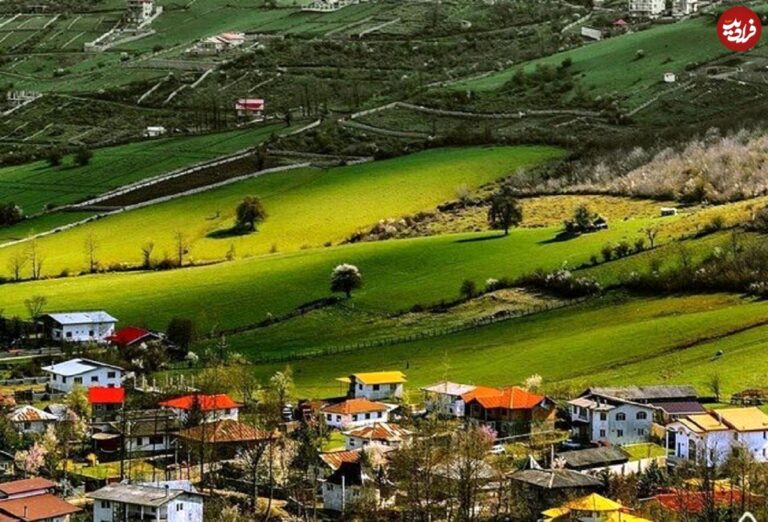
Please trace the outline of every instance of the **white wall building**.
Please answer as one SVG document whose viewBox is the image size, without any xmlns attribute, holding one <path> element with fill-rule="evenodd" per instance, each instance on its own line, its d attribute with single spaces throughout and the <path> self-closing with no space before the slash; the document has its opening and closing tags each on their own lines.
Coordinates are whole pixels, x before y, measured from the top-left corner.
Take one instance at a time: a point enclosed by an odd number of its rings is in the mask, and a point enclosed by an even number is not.
<svg viewBox="0 0 768 522">
<path fill-rule="evenodd" d="M 203 497 L 188 483 L 181 481 L 139 485 L 114 483 L 86 495 L 94 500 L 93 509 L 93 521 L 98 522 L 120 522 L 124 520 L 138 520 L 172 522 L 203 522 Z"/>
<path fill-rule="evenodd" d="M 672 12 L 673 16 L 678 17 L 688 16 L 698 12 L 699 8 L 699 4 L 698 0 L 673 0 L 672 5 Z"/>
<path fill-rule="evenodd" d="M 589 394 L 568 402 L 573 438 L 595 443 L 602 442 L 607 442 L 613 445 L 621 445 L 647 441 L 650 436 L 654 410 L 652 406 L 636 403 L 615 398 Z"/>
<path fill-rule="evenodd" d="M 406 378 L 402 372 L 396 371 L 385 371 L 381 372 L 358 373 L 345 377 L 336 379 L 341 382 L 348 383 L 348 397 L 353 398 L 364 398 L 372 400 L 378 400 L 388 398 L 401 398 L 403 394 L 404 385 Z"/>
<path fill-rule="evenodd" d="M 382 422 L 353 428 L 344 432 L 345 442 L 345 446 L 347 450 L 351 450 L 358 449 L 373 444 L 394 448 L 398 447 L 410 438 L 411 432 L 403 428 L 396 424 L 391 424 Z"/>
<path fill-rule="evenodd" d="M 433 385 L 421 388 L 425 395 L 425 407 L 428 412 L 435 412 L 441 415 L 453 417 L 464 417 L 465 413 L 465 404 L 462 398 L 463 395 L 472 391 L 477 387 L 445 381 Z"/>
<path fill-rule="evenodd" d="M 393 504 L 394 498 L 381 499 L 381 493 L 376 486 L 376 479 L 375 472 L 368 469 L 359 462 L 342 462 L 338 468 L 323 482 L 322 492 L 324 509 L 342 512 L 355 503 L 361 501 L 366 487 L 378 505 L 387 506 Z"/>
<path fill-rule="evenodd" d="M 72 342 L 95 342 L 99 343 L 106 342 L 106 338 L 113 334 L 118 320 L 104 311 L 90 311 L 88 312 L 54 313 L 43 315 L 41 319 L 45 329 L 45 335 L 53 341 Z"/>
<path fill-rule="evenodd" d="M 49 374 L 48 386 L 50 390 L 67 393 L 77 384 L 86 388 L 95 387 L 118 387 L 122 386 L 123 369 L 117 366 L 86 359 L 77 358 L 41 368 L 43 371 Z"/>
<path fill-rule="evenodd" d="M 341 429 L 379 423 L 388 421 L 389 408 L 385 404 L 368 400 L 364 398 L 358 399 L 349 399 L 340 403 L 328 405 L 321 408 L 321 413 L 325 418 L 326 424 L 331 427 Z"/>
<path fill-rule="evenodd" d="M 642 17 L 655 18 L 663 14 L 666 7 L 665 0 L 629 0 L 628 8 L 631 16 Z"/>
<path fill-rule="evenodd" d="M 203 422 L 214 422 L 224 420 L 238 421 L 241 404 L 237 403 L 225 394 L 210 395 L 202 394 L 196 394 L 194 395 L 188 395 L 164 401 L 159 403 L 161 408 L 170 410 L 174 412 L 180 422 L 185 423 L 190 411 L 197 408 L 201 414 Z"/>
<path fill-rule="evenodd" d="M 735 447 L 742 447 L 749 451 L 757 462 L 768 462 L 768 416 L 756 407 L 733 408 L 711 411 L 704 414 L 690 415 L 670 424 L 667 428 L 667 447 L 674 459 L 685 460 L 712 465 L 722 463 Z"/>
</svg>

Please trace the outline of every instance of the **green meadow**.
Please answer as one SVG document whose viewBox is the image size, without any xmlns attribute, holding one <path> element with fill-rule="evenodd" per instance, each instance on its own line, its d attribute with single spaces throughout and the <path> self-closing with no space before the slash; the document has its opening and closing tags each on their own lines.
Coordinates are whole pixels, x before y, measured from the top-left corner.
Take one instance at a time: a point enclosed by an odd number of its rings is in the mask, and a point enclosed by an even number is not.
<svg viewBox="0 0 768 522">
<path fill-rule="evenodd" d="M 674 72 L 683 77 L 687 65 L 709 61 L 727 53 L 716 37 L 716 28 L 711 18 L 706 15 L 686 21 L 665 25 L 656 24 L 653 28 L 588 44 L 543 58 L 527 62 L 523 66 L 527 72 L 539 65 L 547 64 L 557 66 L 567 59 L 572 61 L 571 70 L 576 81 L 594 95 L 616 94 L 629 96 L 632 100 L 645 97 L 649 89 L 663 85 L 662 80 L 664 72 Z M 519 67 L 513 67 L 489 76 L 452 85 L 451 89 L 462 90 L 490 91 L 499 89 L 514 76 Z M 644 56 L 638 57 L 638 51 L 642 51 Z"/>
<path fill-rule="evenodd" d="M 334 377 L 358 371 L 401 370 L 407 373 L 410 390 L 444 379 L 475 384 L 500 385 L 518 384 L 531 374 L 538 373 L 551 388 L 556 383 L 575 389 L 598 384 L 658 384 L 668 382 L 691 383 L 707 395 L 706 383 L 714 373 L 720 375 L 726 390 L 733 391 L 764 381 L 768 366 L 763 353 L 768 334 L 768 303 L 723 294 L 650 298 L 631 298 L 622 295 L 610 294 L 593 302 L 433 339 L 295 361 L 291 365 L 300 393 L 309 396 L 326 396 L 339 391 Z M 285 364 L 263 364 L 254 367 L 254 371 L 265 379 Z"/>
<path fill-rule="evenodd" d="M 74 203 L 136 181 L 166 173 L 175 169 L 238 151 L 253 146 L 285 127 L 281 125 L 273 124 L 264 126 L 234 131 L 190 137 L 169 138 L 138 142 L 95 150 L 89 165 L 77 166 L 67 157 L 61 166 L 53 167 L 44 161 L 0 168 L 0 192 L 3 201 L 11 201 L 22 207 L 27 214 L 39 214 L 47 204 L 62 205 Z"/>
<path fill-rule="evenodd" d="M 553 147 L 522 146 L 432 150 L 391 160 L 328 169 L 305 169 L 273 173 L 176 200 L 115 215 L 57 234 L 39 239 L 38 244 L 46 259 L 45 274 L 58 274 L 61 270 L 80 271 L 85 265 L 83 246 L 86 238 L 94 238 L 98 246 L 98 259 L 104 266 L 116 263 L 138 264 L 141 258 L 141 246 L 150 240 L 156 244 L 155 256 L 173 255 L 176 232 L 184 232 L 190 247 L 190 258 L 198 261 L 224 258 L 233 247 L 238 258 L 324 246 L 328 242 L 339 242 L 360 228 L 371 225 L 383 218 L 396 217 L 434 208 L 440 202 L 454 198 L 458 186 L 474 188 L 516 171 L 561 156 L 563 152 Z M 260 196 L 269 216 L 256 233 L 238 235 L 232 231 L 236 206 L 246 194 Z M 151 147 L 142 153 L 147 159 L 164 164 L 182 159 L 163 157 Z M 0 266 L 5 266 L 4 258 L 28 247 L 22 244 L 0 250 Z M 104 168 L 107 175 L 106 158 L 93 162 L 92 169 Z M 113 167 L 111 180 L 117 182 L 118 174 Z M 127 155 L 122 158 L 126 165 L 132 163 Z M 246 137 L 238 137 L 237 142 L 242 145 Z M 140 170 L 136 168 L 131 175 L 135 177 Z"/>
</svg>

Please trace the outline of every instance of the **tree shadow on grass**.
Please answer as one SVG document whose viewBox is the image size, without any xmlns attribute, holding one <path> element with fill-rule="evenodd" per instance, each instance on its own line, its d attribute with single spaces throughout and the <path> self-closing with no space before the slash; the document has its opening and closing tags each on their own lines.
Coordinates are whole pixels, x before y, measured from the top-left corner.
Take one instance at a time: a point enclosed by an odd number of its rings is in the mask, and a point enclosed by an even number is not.
<svg viewBox="0 0 768 522">
<path fill-rule="evenodd" d="M 549 239 L 543 240 L 538 242 L 538 244 L 550 244 L 568 241 L 579 237 L 579 235 L 569 234 L 562 232 Z"/>
<path fill-rule="evenodd" d="M 500 235 L 486 236 L 468 238 L 460 239 L 456 240 L 455 243 L 469 243 L 485 241 L 492 240 L 501 239 L 507 237 L 509 237 L 501 233 Z"/>
<path fill-rule="evenodd" d="M 242 236 L 248 235 L 256 231 L 255 230 L 243 227 L 238 226 L 234 226 L 229 228 L 216 230 L 208 233 L 205 237 L 212 239 L 223 239 Z"/>
</svg>

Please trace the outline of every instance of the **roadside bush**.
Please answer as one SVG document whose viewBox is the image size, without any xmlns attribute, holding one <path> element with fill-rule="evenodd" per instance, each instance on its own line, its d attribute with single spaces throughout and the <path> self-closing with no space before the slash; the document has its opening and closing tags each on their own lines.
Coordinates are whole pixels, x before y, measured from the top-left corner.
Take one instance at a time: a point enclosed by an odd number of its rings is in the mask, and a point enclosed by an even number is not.
<svg viewBox="0 0 768 522">
<path fill-rule="evenodd" d="M 550 292 L 563 297 L 570 298 L 574 298 L 597 294 L 602 291 L 600 283 L 595 279 L 591 277 L 576 277 L 568 270 L 564 269 L 560 269 L 552 272 L 547 272 L 542 270 L 538 270 L 531 274 L 522 277 L 516 282 L 520 286 L 534 288 Z"/>
</svg>

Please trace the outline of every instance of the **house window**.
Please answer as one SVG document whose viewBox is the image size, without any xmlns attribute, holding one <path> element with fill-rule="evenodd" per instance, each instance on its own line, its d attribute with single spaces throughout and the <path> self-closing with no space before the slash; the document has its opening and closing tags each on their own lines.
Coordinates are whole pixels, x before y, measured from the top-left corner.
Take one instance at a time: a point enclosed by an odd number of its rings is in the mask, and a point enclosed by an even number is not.
<svg viewBox="0 0 768 522">
<path fill-rule="evenodd" d="M 67 378 L 68 377 L 64 376 L 62 378 L 62 383 L 66 383 L 67 382 Z"/>
<path fill-rule="evenodd" d="M 116 373 L 115 371 L 111 371 L 107 373 L 107 377 L 110 379 L 112 379 L 116 378 Z"/>
<path fill-rule="evenodd" d="M 106 500 L 102 500 L 100 503 L 102 509 L 109 509 L 110 507 L 110 502 Z"/>
<path fill-rule="evenodd" d="M 366 413 L 365 415 L 365 419 L 369 419 L 371 418 L 371 414 L 370 413 Z"/>
<path fill-rule="evenodd" d="M 600 420 L 603 421 L 607 420 L 607 414 L 605 412 L 601 412 L 600 415 Z"/>
<path fill-rule="evenodd" d="M 358 384 L 358 390 L 363 390 L 363 384 Z"/>
<path fill-rule="evenodd" d="M 336 418 L 336 420 L 337 422 L 341 422 L 342 418 L 341 419 L 341 415 L 337 415 Z"/>
<path fill-rule="evenodd" d="M 359 415 L 355 414 L 351 416 L 353 421 L 357 421 L 358 420 L 358 416 Z"/>
<path fill-rule="evenodd" d="M 82 381 L 82 377 L 75 377 L 74 379 L 74 383 L 77 384 L 82 384 L 83 380 Z"/>
<path fill-rule="evenodd" d="M 376 384 L 372 386 L 374 391 L 379 391 L 380 389 L 380 385 Z"/>
<path fill-rule="evenodd" d="M 72 333 L 71 331 L 67 331 L 69 332 L 65 332 L 67 333 L 65 334 L 67 338 L 72 338 Z"/>
<path fill-rule="evenodd" d="M 99 381 L 98 376 L 92 376 L 90 380 L 90 382 L 95 383 Z"/>
<path fill-rule="evenodd" d="M 622 429 L 618 429 L 617 432 L 617 437 L 621 438 L 622 437 L 624 436 L 624 433 Z"/>
<path fill-rule="evenodd" d="M 599 431 L 599 437 L 601 438 L 605 438 L 606 436 L 606 430 L 602 429 L 600 430 Z"/>
<path fill-rule="evenodd" d="M 638 435 L 643 436 L 645 435 L 645 429 L 643 428 L 638 428 L 637 431 Z"/>
<path fill-rule="evenodd" d="M 334 485 L 330 483 L 326 483 L 327 490 L 329 491 L 333 491 L 334 487 Z"/>
<path fill-rule="evenodd" d="M 622 412 L 616 414 L 616 420 L 619 421 L 625 421 L 626 419 L 626 414 Z"/>
<path fill-rule="evenodd" d="M 94 336 L 94 332 L 93 330 L 89 330 L 89 336 L 92 337 Z"/>
<path fill-rule="evenodd" d="M 646 420 L 647 418 L 647 412 L 643 411 L 639 411 L 638 413 L 637 411 L 636 418 L 638 420 Z"/>
<path fill-rule="evenodd" d="M 332 415 L 330 414 L 326 414 L 326 420 L 329 422 L 333 421 L 332 420 Z"/>
<path fill-rule="evenodd" d="M 24 422 L 23 425 L 25 430 L 27 430 L 31 429 L 31 422 Z"/>
<path fill-rule="evenodd" d="M 176 511 L 183 511 L 183 507 L 185 506 L 181 502 L 176 504 Z"/>
<path fill-rule="evenodd" d="M 149 437 L 149 443 L 154 445 L 163 444 L 164 442 L 164 436 L 162 435 L 153 435 Z"/>
</svg>

